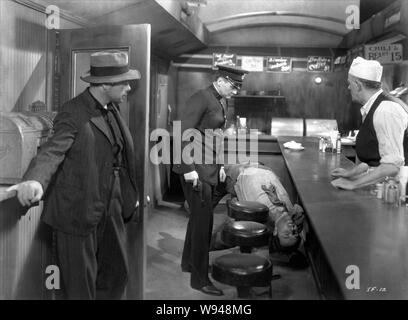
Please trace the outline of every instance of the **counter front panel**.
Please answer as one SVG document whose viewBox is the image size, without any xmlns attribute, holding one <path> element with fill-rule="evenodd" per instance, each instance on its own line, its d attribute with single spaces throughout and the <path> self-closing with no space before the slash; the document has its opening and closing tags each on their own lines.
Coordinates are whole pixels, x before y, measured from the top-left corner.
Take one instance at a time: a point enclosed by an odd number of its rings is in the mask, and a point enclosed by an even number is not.
<svg viewBox="0 0 408 320">
<path fill-rule="evenodd" d="M 330 171 L 337 167 L 349 168 L 354 164 L 342 155 L 318 152 L 318 139 L 310 137 L 279 137 L 278 140 L 286 166 L 299 198 L 306 212 L 312 236 L 310 240 L 318 245 L 322 255 L 326 261 L 336 283 L 332 285 L 338 288 L 339 292 L 326 294 L 330 298 L 361 299 L 408 299 L 408 207 L 393 207 L 376 198 L 367 188 L 352 191 L 340 190 L 333 187 L 330 183 L 331 179 Z M 301 143 L 306 148 L 301 151 L 285 149 L 283 143 L 292 140 Z M 328 275 L 321 275 L 317 269 L 317 277 L 324 278 Z"/>
</svg>

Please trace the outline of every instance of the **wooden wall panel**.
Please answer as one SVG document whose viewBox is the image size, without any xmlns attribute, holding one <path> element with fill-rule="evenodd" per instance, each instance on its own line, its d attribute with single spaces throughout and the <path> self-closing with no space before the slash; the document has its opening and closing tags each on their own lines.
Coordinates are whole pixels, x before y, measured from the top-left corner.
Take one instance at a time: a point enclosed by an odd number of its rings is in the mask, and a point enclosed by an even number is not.
<svg viewBox="0 0 408 320">
<path fill-rule="evenodd" d="M 28 110 L 28 105 L 37 100 L 45 102 L 46 88 L 46 39 L 47 41 L 46 29 L 44 25 L 45 18 L 44 14 L 21 5 L 9 0 L 4 1 L 0 1 L 1 10 L 0 17 L 1 43 L 0 52 L 1 60 L 0 95 L 2 98 L 2 103 L 0 107 L 0 111 L 19 111 Z"/>
<path fill-rule="evenodd" d="M 47 265 L 51 264 L 51 236 L 50 229 L 44 224 L 40 222 L 40 218 L 42 209 L 42 204 L 29 210 L 25 215 L 21 215 L 20 207 L 15 200 L 11 199 L 0 202 L 0 299 L 44 299 L 50 297 L 51 292 L 47 291 L 45 287 L 45 280 L 46 276 L 45 272 Z"/>
<path fill-rule="evenodd" d="M 17 112 L 27 110 L 29 105 L 33 102 L 38 100 L 49 103 L 47 97 L 47 86 L 46 74 L 51 70 L 47 70 L 47 30 L 45 26 L 46 14 L 9 0 L 0 0 L 0 28 L 1 32 L 0 43 L 0 96 L 2 100 L 0 107 L 0 111 L 12 111 Z M 79 28 L 80 26 L 64 19 L 60 19 L 60 28 Z M 49 106 L 49 110 L 53 109 Z"/>
<path fill-rule="evenodd" d="M 47 30 L 45 26 L 45 14 L 10 0 L 0 0 L 0 93 L 1 101 L 0 110 L 5 112 L 12 111 L 16 112 L 28 110 L 28 105 L 37 100 L 45 102 L 49 100 L 50 92 L 46 92 L 52 88 L 51 82 L 47 84 L 47 72 L 53 71 L 49 66 L 47 70 Z M 51 263 L 51 233 L 49 227 L 40 222 L 42 206 L 30 209 L 26 215 L 20 216 L 18 205 L 10 199 L 0 203 L 0 299 L 43 299 L 51 297 L 51 293 L 45 289 L 45 267 Z M 81 26 L 61 18 L 60 23 L 60 28 L 77 28 Z M 48 74 L 48 79 L 52 79 L 52 75 Z"/>
<path fill-rule="evenodd" d="M 46 98 L 46 54 L 47 36 L 44 24 L 45 14 L 39 12 L 11 1 L 0 1 L 0 26 L 1 34 L 0 55 L 1 59 L 0 94 L 2 102 L 0 106 L 0 111 L 21 111 L 28 110 L 28 105 L 37 100 L 45 102 Z M 40 299 L 44 297 L 43 277 L 45 268 L 43 255 L 47 249 L 47 244 L 42 239 L 48 237 L 43 231 L 40 223 L 41 207 L 31 209 L 27 215 L 20 217 L 18 207 L 7 201 L 0 203 L 0 299 L 24 298 L 29 299 Z"/>
<path fill-rule="evenodd" d="M 290 73 L 278 73 L 256 72 L 251 73 L 245 78 L 243 90 L 254 91 L 274 91 L 281 85 L 281 91 L 286 99 L 286 103 L 282 105 L 272 100 L 260 99 L 234 99 L 234 105 L 235 113 L 243 117 L 253 117 L 252 123 L 256 123 L 252 128 L 265 129 L 270 128 L 271 117 L 281 116 L 307 118 L 325 118 L 334 119 L 338 121 L 340 131 L 344 132 L 357 128 L 359 119 L 358 107 L 352 105 L 350 95 L 347 88 L 347 71 L 326 73 L 312 73 L 304 71 L 294 71 Z M 177 114 L 182 115 L 188 97 L 196 91 L 209 85 L 214 78 L 213 73 L 208 69 L 194 69 L 180 68 L 178 74 L 177 99 Z M 314 78 L 318 75 L 324 79 L 320 85 L 314 84 Z M 234 119 L 234 115 L 229 114 L 228 119 Z"/>
</svg>

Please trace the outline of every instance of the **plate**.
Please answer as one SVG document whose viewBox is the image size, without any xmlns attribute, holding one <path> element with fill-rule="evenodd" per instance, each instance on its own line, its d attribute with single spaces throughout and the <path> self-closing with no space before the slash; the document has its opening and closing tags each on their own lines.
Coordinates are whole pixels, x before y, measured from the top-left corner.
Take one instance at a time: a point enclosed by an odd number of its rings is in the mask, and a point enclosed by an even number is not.
<svg viewBox="0 0 408 320">
<path fill-rule="evenodd" d="M 298 146 L 300 147 L 286 147 L 287 149 L 294 150 L 302 150 L 306 149 L 302 146 Z"/>
<path fill-rule="evenodd" d="M 355 139 L 345 138 L 341 138 L 341 143 L 345 145 L 351 145 L 355 144 Z"/>
</svg>

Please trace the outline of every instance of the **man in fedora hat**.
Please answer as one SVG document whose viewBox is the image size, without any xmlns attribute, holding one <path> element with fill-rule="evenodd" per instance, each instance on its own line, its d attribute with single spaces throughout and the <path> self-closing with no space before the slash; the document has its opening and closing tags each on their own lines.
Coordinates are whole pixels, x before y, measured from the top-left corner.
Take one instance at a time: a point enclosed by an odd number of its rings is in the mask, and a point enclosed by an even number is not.
<svg viewBox="0 0 408 320">
<path fill-rule="evenodd" d="M 211 295 L 221 295 L 224 293 L 212 284 L 208 276 L 209 249 L 213 223 L 213 209 L 220 199 L 217 195 L 221 192 L 226 177 L 224 169 L 217 160 L 218 156 L 216 146 L 214 149 L 214 138 L 209 144 L 203 136 L 207 134 L 206 129 L 211 129 L 217 139 L 216 131 L 224 128 L 227 114 L 225 99 L 230 98 L 240 90 L 245 76 L 248 72 L 237 67 L 229 66 L 219 66 L 215 81 L 208 87 L 199 91 L 190 97 L 181 118 L 181 126 L 182 132 L 194 131 L 200 133 L 202 144 L 198 146 L 202 151 L 203 158 L 199 161 L 183 161 L 189 159 L 183 159 L 181 165 L 175 165 L 173 170 L 179 174 L 184 195 L 190 209 L 190 215 L 186 233 L 181 265 L 182 270 L 191 273 L 191 287 Z M 188 142 L 184 141 L 183 150 Z M 222 132 L 218 137 L 222 137 Z"/>
<path fill-rule="evenodd" d="M 117 105 L 125 99 L 130 90 L 129 80 L 141 79 L 139 71 L 129 69 L 127 54 L 118 50 L 93 53 L 90 58 L 90 73 L 80 79 L 91 84 L 84 92 L 64 104 L 54 120 L 53 135 L 41 148 L 38 154 L 31 162 L 22 182 L 8 189 L 17 191 L 17 196 L 22 205 L 29 206 L 38 201 L 44 196 L 44 206 L 42 220 L 53 228 L 53 245 L 56 255 L 56 265 L 60 268 L 62 290 L 57 291 L 57 298 L 76 299 L 119 299 L 123 297 L 128 274 L 124 224 L 132 218 L 138 206 L 138 196 L 135 177 L 134 149 L 131 134 L 119 112 Z"/>
<path fill-rule="evenodd" d="M 374 60 L 368 60 L 358 57 L 353 60 L 348 73 L 348 82 L 352 100 L 362 105 L 361 109 L 362 121 L 356 140 L 356 152 L 359 164 L 351 169 L 337 168 L 332 171 L 332 176 L 338 178 L 332 181 L 332 185 L 338 188 L 351 190 L 373 184 L 383 179 L 387 176 L 396 176 L 405 162 L 404 155 L 404 133 L 408 125 L 408 108 L 403 102 L 392 97 L 383 91 L 381 81 L 383 68 L 379 62 Z M 368 170 L 371 166 L 372 170 Z"/>
</svg>

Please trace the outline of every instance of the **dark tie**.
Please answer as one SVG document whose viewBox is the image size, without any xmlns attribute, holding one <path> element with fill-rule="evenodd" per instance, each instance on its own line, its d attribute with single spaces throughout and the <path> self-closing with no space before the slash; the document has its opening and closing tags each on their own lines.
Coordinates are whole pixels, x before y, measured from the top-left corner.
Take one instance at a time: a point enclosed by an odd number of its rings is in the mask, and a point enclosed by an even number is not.
<svg viewBox="0 0 408 320">
<path fill-rule="evenodd" d="M 227 112 L 227 106 L 226 99 L 224 98 L 222 98 L 219 100 L 223 108 L 224 124 L 224 126 L 226 126 Z"/>
<path fill-rule="evenodd" d="M 122 164 L 121 152 L 123 148 L 123 145 L 121 139 L 121 134 L 114 115 L 113 113 L 116 111 L 112 105 L 108 103 L 107 110 L 105 108 L 104 116 L 112 135 L 114 143 L 113 147 L 113 151 L 116 162 L 115 166 L 121 166 Z"/>
</svg>

